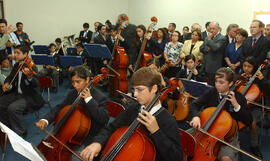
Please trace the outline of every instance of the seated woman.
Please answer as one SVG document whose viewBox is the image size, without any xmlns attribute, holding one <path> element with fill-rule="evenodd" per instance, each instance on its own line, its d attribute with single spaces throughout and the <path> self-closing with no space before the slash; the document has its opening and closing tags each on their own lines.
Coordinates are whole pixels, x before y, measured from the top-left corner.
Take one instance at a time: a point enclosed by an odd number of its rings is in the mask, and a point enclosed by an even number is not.
<svg viewBox="0 0 270 161">
<path fill-rule="evenodd" d="M 184 59 L 187 55 L 191 55 L 191 54 L 195 56 L 196 60 L 196 62 L 201 61 L 203 58 L 203 54 L 200 50 L 200 46 L 203 44 L 201 31 L 197 29 L 196 29 L 191 32 L 191 40 L 187 40 L 185 41 L 180 54 L 181 59 L 183 59 L 182 63 L 184 66 L 185 62 Z"/>
<path fill-rule="evenodd" d="M 229 67 L 237 73 L 239 72 L 240 68 L 240 64 L 239 55 L 242 49 L 242 44 L 244 40 L 248 37 L 248 35 L 247 31 L 241 28 L 239 29 L 238 29 L 236 37 L 236 42 L 233 42 L 227 45 L 224 56 L 226 57 L 224 58 L 228 66 Z"/>
</svg>

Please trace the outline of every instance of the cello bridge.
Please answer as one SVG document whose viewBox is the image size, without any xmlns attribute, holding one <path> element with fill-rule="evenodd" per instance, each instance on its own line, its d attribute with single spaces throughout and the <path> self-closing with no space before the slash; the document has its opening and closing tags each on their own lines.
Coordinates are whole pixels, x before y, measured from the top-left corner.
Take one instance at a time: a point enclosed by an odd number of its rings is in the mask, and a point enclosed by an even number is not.
<svg viewBox="0 0 270 161">
<path fill-rule="evenodd" d="M 54 147 L 50 145 L 52 144 L 44 141 L 41 142 L 46 146 L 51 149 L 54 149 Z"/>
</svg>

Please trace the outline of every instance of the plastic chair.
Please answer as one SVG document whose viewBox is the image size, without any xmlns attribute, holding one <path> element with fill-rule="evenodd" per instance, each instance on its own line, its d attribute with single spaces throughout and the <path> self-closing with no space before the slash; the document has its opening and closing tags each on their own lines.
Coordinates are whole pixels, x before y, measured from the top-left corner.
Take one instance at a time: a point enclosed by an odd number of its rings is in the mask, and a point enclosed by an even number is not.
<svg viewBox="0 0 270 161">
<path fill-rule="evenodd" d="M 107 105 L 109 116 L 114 118 L 117 117 L 118 114 L 125 110 L 125 108 L 120 104 L 115 102 L 109 101 L 108 100 Z"/>
<path fill-rule="evenodd" d="M 45 100 L 46 105 L 47 103 L 49 107 L 51 110 L 50 99 L 50 88 L 52 88 L 53 82 L 52 78 L 44 76 L 45 77 L 39 77 L 39 82 L 40 88 L 43 88 L 42 93 L 42 97 L 45 89 L 46 87 L 48 91 L 48 98 L 46 102 Z"/>
</svg>

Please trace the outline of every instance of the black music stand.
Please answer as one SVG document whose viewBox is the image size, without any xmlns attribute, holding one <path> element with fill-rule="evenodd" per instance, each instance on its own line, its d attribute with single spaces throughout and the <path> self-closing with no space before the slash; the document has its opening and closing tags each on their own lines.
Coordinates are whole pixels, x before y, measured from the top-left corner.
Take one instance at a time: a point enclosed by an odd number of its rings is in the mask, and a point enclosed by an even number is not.
<svg viewBox="0 0 270 161">
<path fill-rule="evenodd" d="M 77 51 L 78 50 L 74 47 L 69 47 L 71 48 L 67 48 L 67 54 L 70 55 L 76 55 Z"/>
<path fill-rule="evenodd" d="M 49 47 L 46 45 L 33 45 L 33 47 L 35 54 L 45 54 L 49 55 L 50 54 Z"/>
<path fill-rule="evenodd" d="M 89 55 L 89 56 L 93 57 L 102 58 L 108 59 L 112 59 L 112 57 L 111 53 L 106 45 L 102 44 L 84 44 L 84 48 L 85 48 Z"/>
<path fill-rule="evenodd" d="M 198 97 L 202 95 L 213 86 L 208 85 L 204 83 L 192 80 L 180 79 L 183 84 L 184 87 L 186 91 L 187 92 L 192 95 Z"/>
<path fill-rule="evenodd" d="M 36 65 L 50 65 L 55 66 L 55 63 L 52 55 L 47 55 L 43 54 L 41 55 L 31 55 L 32 59 Z"/>
<path fill-rule="evenodd" d="M 81 56 L 60 56 L 60 62 L 61 66 L 65 67 L 74 66 L 82 65 L 82 63 L 83 65 Z"/>
</svg>

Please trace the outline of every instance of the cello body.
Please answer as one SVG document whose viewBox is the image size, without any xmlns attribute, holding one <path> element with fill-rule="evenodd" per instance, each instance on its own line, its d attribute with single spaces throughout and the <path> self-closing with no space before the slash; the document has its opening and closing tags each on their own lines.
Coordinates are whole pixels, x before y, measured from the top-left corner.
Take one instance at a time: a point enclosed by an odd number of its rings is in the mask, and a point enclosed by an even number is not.
<svg viewBox="0 0 270 161">
<path fill-rule="evenodd" d="M 147 135 L 144 131 L 137 127 L 136 131 L 135 131 L 121 150 L 113 160 L 114 161 L 155 161 L 155 148 L 152 142 L 147 136 Z M 128 127 L 121 127 L 113 133 L 106 145 L 106 146 L 102 153 L 103 153 L 103 157 L 101 160 L 103 161 L 107 154 L 128 129 Z"/>
<path fill-rule="evenodd" d="M 174 116 L 177 121 L 181 121 L 186 119 L 189 113 L 189 104 L 191 103 L 191 99 L 187 93 L 187 92 L 183 90 L 183 85 L 181 81 L 178 81 L 178 86 L 181 91 L 179 95 L 178 96 L 177 100 L 172 99 L 168 99 L 168 111 Z"/>
<path fill-rule="evenodd" d="M 117 71 L 120 75 L 121 76 L 117 76 L 110 78 L 111 95 L 118 98 L 119 94 L 116 90 L 119 90 L 123 92 L 123 93 L 127 93 L 128 91 L 128 83 L 127 76 L 128 60 L 128 56 L 125 51 L 123 47 L 116 46 L 115 50 L 115 56 L 112 63 L 112 66 L 116 72 Z"/>
<path fill-rule="evenodd" d="M 220 143 L 215 139 L 207 135 L 202 134 L 202 133 L 197 130 L 196 130 L 193 136 L 198 143 L 195 148 L 195 152 L 192 161 L 215 161 L 218 155 L 218 153 L 222 144 Z M 237 129 L 237 123 L 231 117 L 229 113 L 224 110 L 221 110 L 221 111 L 214 121 L 211 126 L 207 131 L 208 132 L 213 135 L 219 138 L 224 140 L 229 141 L 235 136 Z M 205 125 L 207 120 L 209 119 L 216 109 L 216 107 L 210 107 L 206 109 L 200 114 L 201 124 L 202 128 Z"/>
<path fill-rule="evenodd" d="M 86 109 L 80 106 L 76 106 L 75 109 L 69 117 L 67 121 L 63 126 L 60 131 L 56 136 L 61 142 L 66 144 L 67 145 L 73 150 L 76 146 L 81 145 L 82 141 L 85 139 L 89 132 L 91 123 L 90 119 L 87 113 Z M 49 137 L 42 140 L 42 141 L 37 147 L 40 151 L 45 157 L 48 161 L 70 161 L 71 159 L 72 154 L 65 148 L 55 140 L 51 137 Z M 67 105 L 60 111 L 55 121 L 55 125 L 57 124 L 60 119 L 64 116 L 69 109 L 70 109 L 71 105 Z"/>
</svg>

